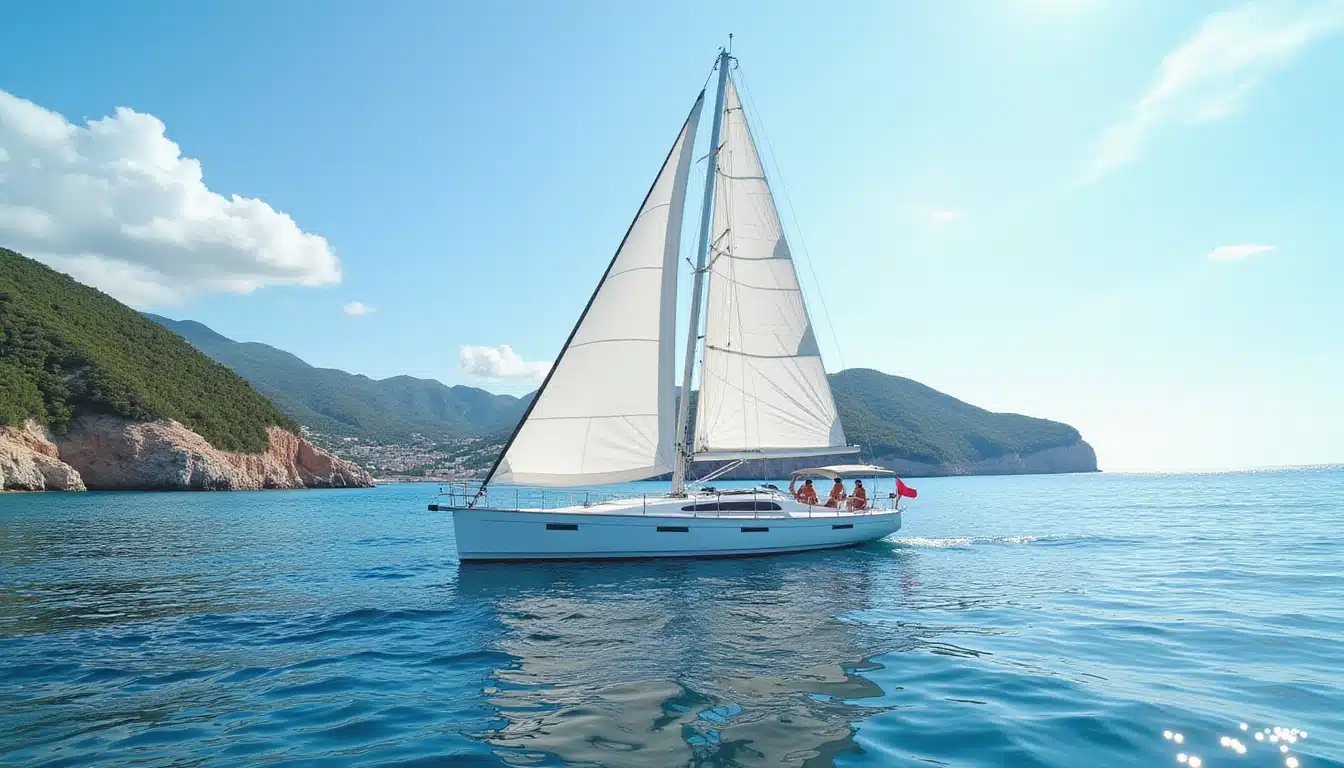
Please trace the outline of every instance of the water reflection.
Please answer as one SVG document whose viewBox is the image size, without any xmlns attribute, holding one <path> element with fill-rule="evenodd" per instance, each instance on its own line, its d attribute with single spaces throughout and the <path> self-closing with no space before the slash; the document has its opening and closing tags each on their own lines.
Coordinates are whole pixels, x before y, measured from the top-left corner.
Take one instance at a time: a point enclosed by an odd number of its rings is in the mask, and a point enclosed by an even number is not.
<svg viewBox="0 0 1344 768">
<path fill-rule="evenodd" d="M 878 667 L 867 659 L 917 641 L 918 624 L 882 635 L 846 616 L 871 608 L 880 592 L 887 603 L 914 584 L 898 563 L 905 557 L 889 548 L 881 552 L 863 551 L 745 560 L 621 564 L 469 565 L 459 571 L 460 600 L 489 605 L 506 631 L 498 646 L 515 661 L 495 670 L 485 694 L 504 722 L 481 735 L 508 763 L 533 764 L 550 754 L 567 762 L 654 766 L 762 763 L 799 766 L 830 765 L 838 755 L 860 751 L 854 740 L 857 723 L 882 710 L 863 702 L 884 692 L 862 673 Z"/>
</svg>

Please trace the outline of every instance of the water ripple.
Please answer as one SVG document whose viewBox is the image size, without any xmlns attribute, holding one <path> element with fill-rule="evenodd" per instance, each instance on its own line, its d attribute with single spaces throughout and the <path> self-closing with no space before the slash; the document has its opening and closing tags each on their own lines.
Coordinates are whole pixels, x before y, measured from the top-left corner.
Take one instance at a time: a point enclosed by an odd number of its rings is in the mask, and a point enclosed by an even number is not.
<svg viewBox="0 0 1344 768">
<path fill-rule="evenodd" d="M 1344 516 L 1344 470 L 1184 476 L 928 479 L 900 535 L 857 550 L 750 560 L 458 567 L 447 520 L 424 514 L 420 487 L 324 493 L 7 496 L 0 507 L 0 764 L 61 765 L 788 765 L 1124 765 L 1249 766 L 1344 766 L 1343 698 L 1344 550 L 1335 531 Z"/>
</svg>

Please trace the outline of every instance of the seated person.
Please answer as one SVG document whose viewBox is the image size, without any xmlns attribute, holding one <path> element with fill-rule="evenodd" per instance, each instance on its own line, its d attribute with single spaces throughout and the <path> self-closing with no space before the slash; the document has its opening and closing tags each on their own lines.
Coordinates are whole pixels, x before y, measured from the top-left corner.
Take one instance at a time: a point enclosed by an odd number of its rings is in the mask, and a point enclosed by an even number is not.
<svg viewBox="0 0 1344 768">
<path fill-rule="evenodd" d="M 867 510 L 867 502 L 866 490 L 861 480 L 856 479 L 855 482 L 854 492 L 848 501 L 848 507 L 850 511 Z"/>
<path fill-rule="evenodd" d="M 838 509 L 845 501 L 847 495 L 842 480 L 837 477 L 834 482 L 828 500 L 824 506 Z"/>
<path fill-rule="evenodd" d="M 795 490 L 796 477 L 791 480 L 790 489 L 790 493 L 798 502 L 810 505 L 815 505 L 819 503 L 817 495 L 811 479 L 805 479 L 802 488 Z"/>
</svg>

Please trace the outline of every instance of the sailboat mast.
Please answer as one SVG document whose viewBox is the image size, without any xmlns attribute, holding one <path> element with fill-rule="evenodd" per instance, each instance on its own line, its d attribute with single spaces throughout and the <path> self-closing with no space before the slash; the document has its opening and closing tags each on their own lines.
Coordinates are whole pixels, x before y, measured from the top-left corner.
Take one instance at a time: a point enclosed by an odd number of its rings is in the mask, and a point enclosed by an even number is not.
<svg viewBox="0 0 1344 768">
<path fill-rule="evenodd" d="M 704 281 L 707 265 L 712 227 L 712 211 L 726 87 L 731 56 L 727 50 L 721 50 L 718 62 L 718 80 L 707 165 L 696 266 L 694 276 L 684 368 L 676 426 L 677 448 L 671 490 L 673 496 L 685 495 L 685 479 L 693 448 L 692 441 L 688 434 L 689 408 L 696 353 L 698 343 Z"/>
</svg>

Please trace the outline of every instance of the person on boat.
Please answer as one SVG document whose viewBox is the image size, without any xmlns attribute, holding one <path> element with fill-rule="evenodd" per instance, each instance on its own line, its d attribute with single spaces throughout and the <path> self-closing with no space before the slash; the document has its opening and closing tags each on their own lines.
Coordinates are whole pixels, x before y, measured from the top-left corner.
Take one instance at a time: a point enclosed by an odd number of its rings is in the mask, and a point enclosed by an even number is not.
<svg viewBox="0 0 1344 768">
<path fill-rule="evenodd" d="M 867 509 L 867 501 L 866 491 L 861 479 L 856 479 L 853 494 L 849 497 L 848 504 L 849 511 L 857 511 Z"/>
<path fill-rule="evenodd" d="M 839 509 L 845 501 L 847 497 L 846 491 L 842 480 L 838 476 L 834 482 L 828 500 L 824 506 Z"/>
<path fill-rule="evenodd" d="M 819 503 L 818 497 L 812 482 L 810 478 L 805 479 L 802 487 L 795 491 L 796 477 L 791 481 L 790 492 L 796 500 L 802 503 L 810 505 L 815 505 Z"/>
</svg>

